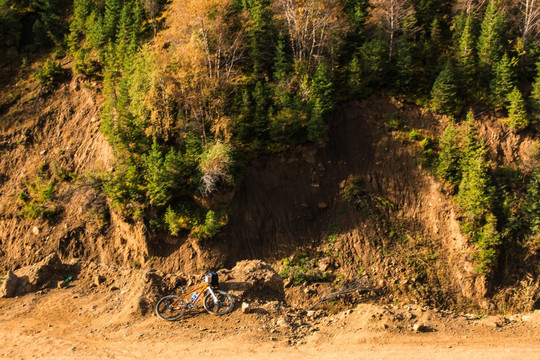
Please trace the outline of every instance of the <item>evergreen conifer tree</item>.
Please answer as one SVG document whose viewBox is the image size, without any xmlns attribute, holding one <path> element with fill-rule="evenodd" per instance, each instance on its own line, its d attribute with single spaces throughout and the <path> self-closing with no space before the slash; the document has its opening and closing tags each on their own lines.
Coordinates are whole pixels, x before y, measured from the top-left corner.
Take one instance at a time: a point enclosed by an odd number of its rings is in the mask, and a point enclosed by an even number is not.
<svg viewBox="0 0 540 360">
<path fill-rule="evenodd" d="M 540 234 L 540 167 L 538 164 L 532 173 L 530 178 L 527 184 L 527 192 L 525 200 L 524 211 L 526 215 L 526 221 L 531 233 L 532 237 L 538 237 Z"/>
<path fill-rule="evenodd" d="M 514 87 L 507 97 L 508 104 L 507 108 L 509 117 L 505 120 L 505 124 L 512 129 L 516 131 L 520 131 L 523 130 L 529 126 L 529 122 L 527 113 L 525 108 L 525 104 L 520 90 L 515 85 Z"/>
<path fill-rule="evenodd" d="M 483 21 L 482 20 L 481 31 L 478 40 L 477 46 L 478 50 L 478 59 L 481 70 L 484 74 L 491 74 L 491 72 L 498 59 L 502 56 L 504 49 L 506 26 L 503 13 L 498 9 L 498 0 L 490 0 L 486 9 Z"/>
<path fill-rule="evenodd" d="M 439 160 L 437 170 L 437 174 L 443 179 L 453 186 L 457 186 L 461 180 L 462 173 L 461 168 L 461 151 L 459 133 L 456 128 L 454 122 L 450 121 L 443 134 L 440 140 L 440 149 Z"/>
<path fill-rule="evenodd" d="M 350 93 L 353 97 L 360 97 L 365 95 L 367 89 L 365 89 L 366 83 L 363 72 L 361 63 L 357 55 L 355 55 L 349 64 L 348 69 L 348 74 L 347 78 L 348 86 Z"/>
<path fill-rule="evenodd" d="M 273 73 L 273 79 L 277 81 L 281 81 L 286 79 L 289 75 L 292 69 L 289 60 L 288 62 L 285 46 L 285 37 L 281 32 L 278 37 L 278 41 L 276 49 L 276 53 L 274 62 Z"/>
<path fill-rule="evenodd" d="M 481 146 L 478 135 L 474 119 L 475 117 L 473 110 L 469 109 L 466 116 L 466 126 L 463 147 L 462 153 L 461 168 L 467 167 L 467 162 L 469 158 L 478 152 Z"/>
<path fill-rule="evenodd" d="M 333 109 L 333 102 L 332 98 L 333 94 L 333 85 L 331 77 L 330 71 L 327 65 L 321 62 L 318 66 L 312 79 L 310 86 L 310 92 L 312 104 L 313 108 L 318 100 L 320 102 L 319 106 L 321 115 L 323 116 Z"/>
<path fill-rule="evenodd" d="M 456 200 L 464 212 L 465 218 L 463 226 L 465 233 L 469 234 L 473 234 L 479 231 L 484 224 L 486 217 L 490 212 L 492 202 L 493 190 L 490 185 L 489 162 L 487 158 L 487 148 L 482 144 L 472 152 L 463 154 L 465 155 L 462 169 L 463 174 Z"/>
<path fill-rule="evenodd" d="M 121 13 L 122 9 L 122 5 L 121 0 L 105 0 L 105 9 L 103 29 L 105 39 L 108 40 L 114 41 L 117 32 L 117 28 Z"/>
<path fill-rule="evenodd" d="M 271 10 L 271 4 L 269 0 L 252 0 L 250 3 L 251 27 L 249 31 L 250 49 L 250 57 L 253 64 L 253 75 L 258 76 L 264 73 L 268 75 L 271 70 L 274 51 L 274 41 L 272 41 L 274 33 L 273 24 L 273 16 Z"/>
<path fill-rule="evenodd" d="M 511 61 L 506 52 L 496 65 L 494 71 L 494 77 L 490 84 L 490 91 L 493 105 L 498 109 L 500 109 L 504 107 L 506 103 L 508 94 L 511 92 L 516 84 L 514 70 Z"/>
<path fill-rule="evenodd" d="M 474 18 L 469 15 L 466 19 L 464 27 L 461 33 L 461 36 L 459 40 L 456 58 L 457 58 L 457 65 L 459 69 L 461 77 L 464 79 L 464 83 L 469 87 L 473 86 L 476 71 L 475 54 L 474 48 L 475 46 L 475 42 L 473 30 L 473 24 Z"/>
<path fill-rule="evenodd" d="M 458 98 L 458 88 L 456 84 L 454 73 L 451 64 L 447 62 L 439 74 L 434 83 L 431 92 L 431 106 L 434 111 L 445 114 L 456 114 L 460 109 Z"/>
<path fill-rule="evenodd" d="M 529 99 L 530 106 L 532 111 L 532 118 L 536 121 L 540 120 L 540 61 L 537 65 L 537 73 L 532 84 L 532 90 Z"/>
<path fill-rule="evenodd" d="M 266 83 L 259 81 L 255 84 L 255 89 L 253 95 L 254 109 L 253 118 L 253 122 L 254 128 L 258 138 L 262 136 L 266 133 L 268 125 L 268 120 L 267 116 L 268 112 L 268 96 L 267 94 Z"/>
<path fill-rule="evenodd" d="M 169 191 L 171 183 L 171 174 L 165 166 L 165 159 L 158 143 L 154 141 L 150 150 L 143 158 L 144 173 L 144 177 L 146 184 L 146 196 L 150 205 L 163 206 L 169 201 L 170 197 Z"/>
</svg>

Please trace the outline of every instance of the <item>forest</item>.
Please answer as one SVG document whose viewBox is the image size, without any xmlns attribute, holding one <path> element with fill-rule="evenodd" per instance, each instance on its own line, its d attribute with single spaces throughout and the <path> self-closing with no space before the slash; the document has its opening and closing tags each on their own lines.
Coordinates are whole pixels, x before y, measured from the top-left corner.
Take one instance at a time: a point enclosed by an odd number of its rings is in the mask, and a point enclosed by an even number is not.
<svg viewBox="0 0 540 360">
<path fill-rule="evenodd" d="M 490 273 L 502 248 L 525 247 L 540 249 L 540 165 L 533 170 L 500 166 L 491 162 L 489 151 L 476 130 L 475 113 L 495 112 L 509 131 L 536 134 L 540 129 L 540 4 L 533 0 L 222 0 L 169 2 L 161 0 L 0 0 L 0 48 L 16 50 L 20 59 L 40 61 L 35 78 L 45 96 L 69 75 L 94 83 L 102 95 L 101 130 L 114 149 L 117 162 L 113 171 L 99 174 L 98 185 L 113 205 L 125 218 L 145 221 L 152 231 L 166 231 L 173 235 L 188 233 L 196 239 L 212 239 L 227 223 L 227 205 L 215 200 L 217 194 L 233 187 L 241 177 L 243 167 L 257 155 L 285 151 L 301 143 L 322 143 L 328 117 L 337 105 L 383 92 L 452 119 L 440 139 L 421 139 L 426 169 L 439 179 L 462 211 L 462 230 L 477 247 L 477 272 Z M 72 68 L 62 68 L 60 59 L 70 57 Z M 169 27 L 167 20 L 171 16 L 180 17 Z"/>
</svg>

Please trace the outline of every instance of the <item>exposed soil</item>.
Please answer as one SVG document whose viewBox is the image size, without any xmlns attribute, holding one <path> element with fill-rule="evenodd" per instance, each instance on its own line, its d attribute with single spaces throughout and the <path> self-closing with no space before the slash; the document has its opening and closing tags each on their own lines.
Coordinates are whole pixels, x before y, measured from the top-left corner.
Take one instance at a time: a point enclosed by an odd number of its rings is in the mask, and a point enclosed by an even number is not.
<svg viewBox="0 0 540 360">
<path fill-rule="evenodd" d="M 126 286 L 113 289 L 93 286 L 84 278 L 70 283 L 69 288 L 49 290 L 16 298 L 0 299 L 0 359 L 58 358 L 103 359 L 139 359 L 208 356 L 229 359 L 255 358 L 260 359 L 300 359 L 309 358 L 338 359 L 435 359 L 540 359 L 540 312 L 525 315 L 487 316 L 453 313 L 416 305 L 398 307 L 361 303 L 351 309 L 333 314 L 319 310 L 311 313 L 275 302 L 252 304 L 251 313 L 243 313 L 238 302 L 232 313 L 218 317 L 196 310 L 187 313 L 177 322 L 165 322 L 154 315 L 151 309 L 144 315 L 132 311 L 136 297 L 137 281 L 126 282 Z M 133 273 L 128 271 L 122 279 L 137 278 Z"/>
</svg>

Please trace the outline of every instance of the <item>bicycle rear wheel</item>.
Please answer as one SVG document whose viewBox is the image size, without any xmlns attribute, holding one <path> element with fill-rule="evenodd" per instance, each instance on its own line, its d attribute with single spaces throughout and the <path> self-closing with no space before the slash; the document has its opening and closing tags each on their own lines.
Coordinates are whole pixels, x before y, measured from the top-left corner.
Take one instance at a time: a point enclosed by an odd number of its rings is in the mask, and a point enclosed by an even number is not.
<svg viewBox="0 0 540 360">
<path fill-rule="evenodd" d="M 156 312 L 159 317 L 165 320 L 169 321 L 173 321 L 179 319 L 184 313 L 186 309 L 186 305 L 184 301 L 178 296 L 174 295 L 166 296 L 159 300 L 156 306 Z"/>
<path fill-rule="evenodd" d="M 232 309 L 233 305 L 233 301 L 231 296 L 225 292 L 220 290 L 214 291 L 217 300 L 217 304 L 214 298 L 210 293 L 205 297 L 204 302 L 204 306 L 207 311 L 212 314 L 217 315 L 223 315 L 227 313 Z"/>
</svg>

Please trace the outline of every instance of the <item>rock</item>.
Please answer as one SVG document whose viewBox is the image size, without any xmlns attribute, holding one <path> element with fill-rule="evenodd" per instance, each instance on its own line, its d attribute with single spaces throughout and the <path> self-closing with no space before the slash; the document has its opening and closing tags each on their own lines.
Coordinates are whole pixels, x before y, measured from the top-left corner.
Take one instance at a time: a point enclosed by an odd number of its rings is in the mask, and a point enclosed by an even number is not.
<svg viewBox="0 0 540 360">
<path fill-rule="evenodd" d="M 62 263 L 57 253 L 53 252 L 41 261 L 35 264 L 15 270 L 15 274 L 19 279 L 16 295 L 21 295 L 32 291 L 36 291 L 41 288 L 46 287 L 56 287 L 61 273 L 65 271 L 66 267 Z"/>
<path fill-rule="evenodd" d="M 321 209 L 326 209 L 328 206 L 328 204 L 324 202 L 320 202 L 319 204 L 318 202 L 318 208 Z"/>
<path fill-rule="evenodd" d="M 228 278 L 228 281 L 220 283 L 220 288 L 241 299 L 253 299 L 269 301 L 276 300 L 283 301 L 285 296 L 283 280 L 271 266 L 260 260 L 245 260 L 237 263 L 235 267 L 231 270 L 221 269 L 218 273 L 220 279 Z"/>
<path fill-rule="evenodd" d="M 246 314 L 250 312 L 250 307 L 249 303 L 243 302 L 241 307 L 242 313 Z"/>
<path fill-rule="evenodd" d="M 289 323 L 287 321 L 284 317 L 279 317 L 276 321 L 276 326 L 281 327 L 279 328 L 289 327 Z"/>
<path fill-rule="evenodd" d="M 36 226 L 35 225 L 32 229 L 32 233 L 35 235 L 39 235 L 40 231 L 40 229 Z"/>
<path fill-rule="evenodd" d="M 15 295 L 19 281 L 19 278 L 10 270 L 8 270 L 6 278 L 3 284 L 1 288 L 0 286 L 0 297 L 12 297 Z"/>
<path fill-rule="evenodd" d="M 321 272 L 325 272 L 334 268 L 334 259 L 333 259 L 330 257 L 324 257 L 326 258 L 322 258 L 319 262 L 319 269 Z"/>
<path fill-rule="evenodd" d="M 94 280 L 94 284 L 97 286 L 98 286 L 105 282 L 106 278 L 102 275 L 99 275 L 99 274 L 95 276 Z"/>
<path fill-rule="evenodd" d="M 412 330 L 416 332 L 429 332 L 434 331 L 434 329 L 428 325 L 421 323 L 417 323 L 413 325 Z"/>
</svg>

